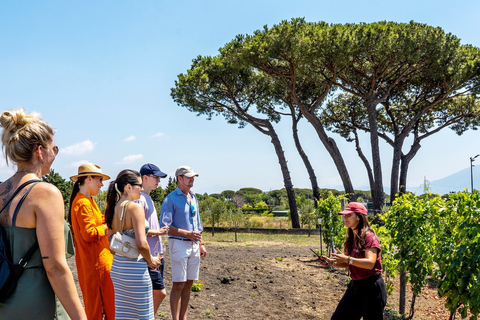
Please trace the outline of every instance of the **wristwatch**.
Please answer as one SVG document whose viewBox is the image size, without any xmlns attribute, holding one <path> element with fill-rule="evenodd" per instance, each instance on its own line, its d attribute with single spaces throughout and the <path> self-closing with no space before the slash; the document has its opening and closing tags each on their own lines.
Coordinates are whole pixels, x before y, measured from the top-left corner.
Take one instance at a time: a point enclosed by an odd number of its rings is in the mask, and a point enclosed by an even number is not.
<svg viewBox="0 0 480 320">
<path fill-rule="evenodd" d="M 353 257 L 349 256 L 349 259 L 348 264 L 351 265 L 353 264 Z"/>
</svg>

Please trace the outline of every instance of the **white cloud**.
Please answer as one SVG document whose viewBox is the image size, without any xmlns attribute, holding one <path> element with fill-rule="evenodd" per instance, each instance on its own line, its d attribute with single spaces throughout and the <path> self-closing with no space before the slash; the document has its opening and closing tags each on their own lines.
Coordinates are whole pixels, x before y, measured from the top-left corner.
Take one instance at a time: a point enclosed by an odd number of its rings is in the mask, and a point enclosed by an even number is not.
<svg viewBox="0 0 480 320">
<path fill-rule="evenodd" d="M 136 140 L 136 137 L 134 136 L 130 136 L 128 137 L 123 140 L 124 142 L 128 142 Z"/>
<path fill-rule="evenodd" d="M 87 163 L 90 161 L 86 160 L 81 160 L 73 162 L 70 165 L 70 167 L 77 168 L 81 165 L 85 163 Z"/>
<path fill-rule="evenodd" d="M 69 155 L 79 155 L 87 153 L 93 151 L 95 144 L 89 140 L 87 140 L 82 142 L 71 145 L 61 149 L 60 152 Z"/>
<path fill-rule="evenodd" d="M 116 164 L 120 164 L 122 165 L 129 164 L 133 163 L 138 160 L 143 159 L 143 155 L 142 154 L 138 154 L 136 155 L 130 155 L 125 157 L 121 160 L 118 162 L 116 162 Z"/>
<path fill-rule="evenodd" d="M 165 135 L 165 133 L 159 132 L 157 133 L 152 137 L 157 138 L 164 137 Z"/>
</svg>

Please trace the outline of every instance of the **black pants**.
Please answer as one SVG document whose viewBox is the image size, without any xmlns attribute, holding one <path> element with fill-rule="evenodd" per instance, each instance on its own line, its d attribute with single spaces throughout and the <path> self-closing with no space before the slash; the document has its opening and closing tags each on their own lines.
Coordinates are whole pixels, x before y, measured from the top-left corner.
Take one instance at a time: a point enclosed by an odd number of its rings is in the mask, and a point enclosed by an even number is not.
<svg viewBox="0 0 480 320">
<path fill-rule="evenodd" d="M 386 287 L 381 275 L 376 275 L 365 279 L 359 280 L 351 280 L 344 295 L 340 301 L 334 313 L 331 318 L 333 320 L 360 320 L 363 316 L 363 320 L 383 320 L 383 311 L 386 304 Z"/>
</svg>

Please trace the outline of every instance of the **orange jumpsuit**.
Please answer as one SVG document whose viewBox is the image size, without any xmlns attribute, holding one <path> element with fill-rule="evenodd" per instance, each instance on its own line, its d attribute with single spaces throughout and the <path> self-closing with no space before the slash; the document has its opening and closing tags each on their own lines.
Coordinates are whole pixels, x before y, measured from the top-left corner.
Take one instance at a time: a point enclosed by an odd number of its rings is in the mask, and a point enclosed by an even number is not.
<svg viewBox="0 0 480 320">
<path fill-rule="evenodd" d="M 103 319 L 103 312 L 106 320 L 115 319 L 114 290 L 110 274 L 113 256 L 109 249 L 108 237 L 103 226 L 105 220 L 94 200 L 78 192 L 72 204 L 72 227 L 74 235 L 74 243 L 76 251 L 75 257 L 79 282 L 82 291 L 86 314 L 89 320 Z"/>
</svg>

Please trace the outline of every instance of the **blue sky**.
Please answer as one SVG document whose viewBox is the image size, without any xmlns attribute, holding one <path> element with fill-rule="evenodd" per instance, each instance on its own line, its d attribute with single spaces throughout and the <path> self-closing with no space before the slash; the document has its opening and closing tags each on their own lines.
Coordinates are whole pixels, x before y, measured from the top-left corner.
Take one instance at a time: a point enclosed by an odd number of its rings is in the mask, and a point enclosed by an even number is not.
<svg viewBox="0 0 480 320">
<path fill-rule="evenodd" d="M 195 182 L 194 192 L 209 193 L 250 186 L 266 191 L 283 188 L 283 181 L 278 162 L 269 138 L 249 126 L 243 129 L 227 124 L 223 118 L 216 117 L 209 121 L 176 105 L 169 95 L 178 74 L 186 72 L 196 55 L 216 55 L 218 50 L 238 34 L 250 34 L 266 25 L 271 26 L 285 19 L 304 16 L 307 21 L 324 21 L 331 23 L 390 21 L 403 22 L 414 21 L 441 27 L 459 37 L 463 43 L 480 47 L 480 4 L 479 0 L 457 1 L 398 1 L 264 1 L 260 0 L 226 1 L 213 0 L 191 1 L 114 0 L 106 1 L 18 1 L 0 2 L 0 108 L 6 110 L 24 107 L 28 112 L 37 111 L 57 130 L 56 141 L 61 150 L 52 167 L 65 178 L 75 174 L 79 164 L 87 161 L 97 163 L 113 178 L 124 168 L 138 169 L 146 162 L 154 163 L 171 175 L 179 165 L 188 164 L 201 175 Z M 429 181 L 438 179 L 470 166 L 469 157 L 480 153 L 477 131 L 468 132 L 459 137 L 448 129 L 422 142 L 422 147 L 410 165 L 409 184 L 415 186 L 422 184 L 425 176 Z M 300 129 L 302 142 L 314 165 L 321 187 L 339 187 L 341 182 L 332 161 L 308 124 L 304 123 Z M 289 122 L 277 126 L 283 144 L 294 186 L 309 188 L 309 180 L 301 160 L 294 149 Z M 367 185 L 367 176 L 352 144 L 337 138 L 356 189 Z M 384 148 L 384 178 L 388 185 L 390 166 L 390 149 Z M 4 180 L 15 170 L 0 160 L 0 180 Z"/>
</svg>

